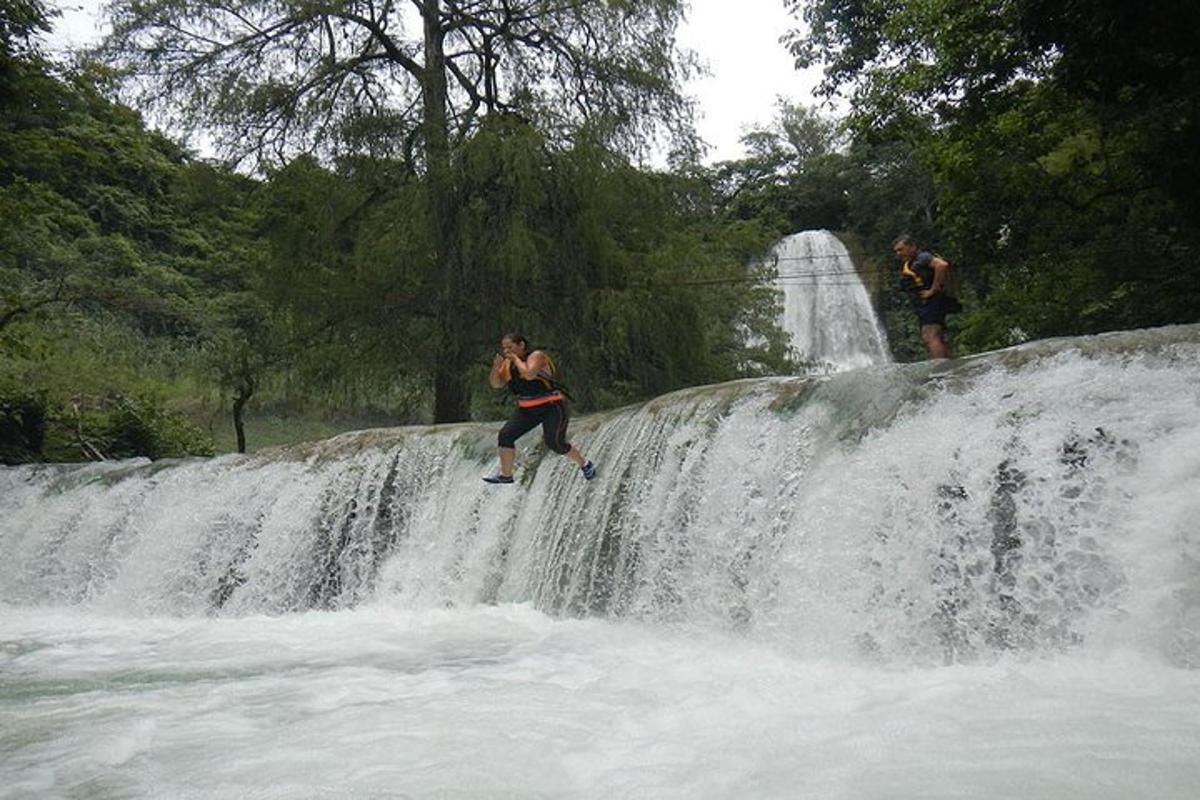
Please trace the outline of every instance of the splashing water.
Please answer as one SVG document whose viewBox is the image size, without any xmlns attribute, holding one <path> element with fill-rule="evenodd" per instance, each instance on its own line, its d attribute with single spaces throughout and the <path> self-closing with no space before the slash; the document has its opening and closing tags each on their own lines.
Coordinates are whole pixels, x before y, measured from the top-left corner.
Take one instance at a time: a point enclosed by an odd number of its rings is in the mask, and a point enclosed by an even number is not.
<svg viewBox="0 0 1200 800">
<path fill-rule="evenodd" d="M 492 466 L 495 424 L 364 432 L 268 454 L 201 461 L 28 467 L 0 470 L 0 787 L 0 796 L 277 797 L 729 797 L 1191 797 L 1200 776 L 1200 326 L 1037 343 L 959 362 L 881 366 L 821 377 L 756 380 L 696 389 L 576 422 L 574 437 L 602 470 L 594 482 L 538 447 L 521 451 L 518 485 L 497 488 L 478 481 Z"/>
<path fill-rule="evenodd" d="M 778 282 L 783 291 L 783 309 L 779 324 L 790 335 L 794 357 L 815 372 L 831 372 L 889 363 L 890 357 L 886 338 L 865 288 L 845 247 L 837 237 L 825 229 L 797 233 L 785 238 L 775 245 L 772 256 L 778 272 Z"/>
</svg>

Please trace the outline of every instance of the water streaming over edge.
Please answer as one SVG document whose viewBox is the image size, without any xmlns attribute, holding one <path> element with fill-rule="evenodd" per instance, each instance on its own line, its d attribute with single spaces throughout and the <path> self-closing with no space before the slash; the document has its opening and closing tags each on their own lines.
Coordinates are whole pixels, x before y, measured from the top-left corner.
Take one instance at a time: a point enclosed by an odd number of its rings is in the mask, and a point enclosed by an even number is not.
<svg viewBox="0 0 1200 800">
<path fill-rule="evenodd" d="M 198 461 L 29 467 L 0 470 L 0 600 L 18 606 L 79 606 L 114 615 L 238 616 L 353 607 L 373 600 L 414 609 L 525 601 L 554 615 L 614 617 L 727 631 L 815 655 L 873 661 L 948 662 L 1012 651 L 1056 651 L 1121 642 L 1187 667 L 1200 661 L 1200 329 L 1184 327 L 1037 343 L 954 363 L 875 367 L 823 377 L 756 380 L 688 390 L 630 408 L 577 420 L 574 436 L 601 468 L 601 478 L 588 484 L 565 461 L 525 447 L 517 486 L 495 488 L 479 481 L 494 457 L 495 424 L 367 431 L 260 455 Z"/>
</svg>

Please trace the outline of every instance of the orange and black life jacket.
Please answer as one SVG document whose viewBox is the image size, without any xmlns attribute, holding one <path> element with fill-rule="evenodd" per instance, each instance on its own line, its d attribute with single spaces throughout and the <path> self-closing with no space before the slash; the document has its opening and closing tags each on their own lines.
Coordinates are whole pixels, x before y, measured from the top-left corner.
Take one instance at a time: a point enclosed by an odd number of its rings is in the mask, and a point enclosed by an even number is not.
<svg viewBox="0 0 1200 800">
<path fill-rule="evenodd" d="M 569 395 L 554 377 L 555 367 L 549 356 L 544 354 L 548 365 L 539 372 L 538 378 L 530 379 L 522 378 L 519 374 L 511 370 L 509 362 L 504 365 L 504 371 L 508 372 L 507 388 L 517 399 L 518 406 L 522 408 L 531 408 L 563 401 L 569 399 Z"/>
<path fill-rule="evenodd" d="M 914 258 L 903 263 L 900 269 L 899 278 L 901 289 L 914 294 L 919 291 L 926 289 L 932 285 L 935 271 L 932 265 L 933 255 L 927 251 L 919 251 Z"/>
<path fill-rule="evenodd" d="M 921 251 L 910 261 L 904 262 L 900 269 L 899 276 L 900 286 L 902 290 L 915 294 L 920 291 L 929 288 L 933 284 L 935 272 L 932 262 L 935 257 L 942 258 L 927 251 Z M 958 283 L 953 264 L 944 258 L 947 264 L 948 273 L 942 289 L 942 293 L 952 297 L 958 296 Z"/>
</svg>

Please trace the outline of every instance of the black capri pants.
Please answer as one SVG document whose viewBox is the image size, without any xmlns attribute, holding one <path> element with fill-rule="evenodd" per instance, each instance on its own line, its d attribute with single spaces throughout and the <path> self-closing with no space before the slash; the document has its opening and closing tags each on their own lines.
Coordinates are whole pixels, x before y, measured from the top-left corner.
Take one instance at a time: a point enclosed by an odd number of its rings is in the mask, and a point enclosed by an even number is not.
<svg viewBox="0 0 1200 800">
<path fill-rule="evenodd" d="M 516 440 L 540 424 L 543 429 L 543 438 L 548 449 L 560 454 L 566 454 L 571 447 L 566 438 L 569 415 L 566 401 L 561 401 L 528 408 L 517 408 L 512 416 L 500 430 L 498 438 L 499 448 L 514 448 Z"/>
</svg>

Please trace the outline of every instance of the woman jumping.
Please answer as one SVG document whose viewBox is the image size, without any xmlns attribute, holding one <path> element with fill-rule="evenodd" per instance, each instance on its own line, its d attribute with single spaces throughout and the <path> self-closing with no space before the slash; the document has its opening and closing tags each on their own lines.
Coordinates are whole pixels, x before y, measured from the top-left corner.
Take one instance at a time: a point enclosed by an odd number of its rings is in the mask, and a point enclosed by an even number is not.
<svg viewBox="0 0 1200 800">
<path fill-rule="evenodd" d="M 501 339 L 501 352 L 495 356 L 488 381 L 493 389 L 507 388 L 517 398 L 517 409 L 501 430 L 498 437 L 499 473 L 482 479 L 493 484 L 512 484 L 516 440 L 538 425 L 542 425 L 545 444 L 550 450 L 566 456 L 580 468 L 584 479 L 591 480 L 596 474 L 595 466 L 565 439 L 569 417 L 567 396 L 554 380 L 554 367 L 548 356 L 541 350 L 530 351 L 527 339 L 520 334 L 508 333 Z"/>
</svg>

